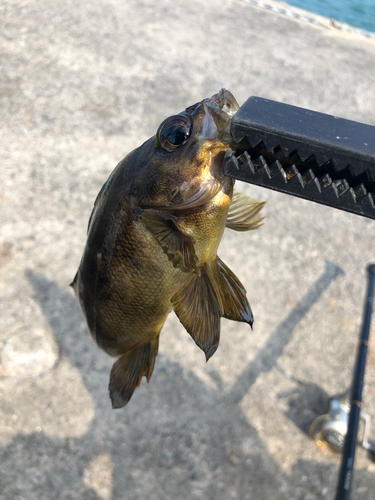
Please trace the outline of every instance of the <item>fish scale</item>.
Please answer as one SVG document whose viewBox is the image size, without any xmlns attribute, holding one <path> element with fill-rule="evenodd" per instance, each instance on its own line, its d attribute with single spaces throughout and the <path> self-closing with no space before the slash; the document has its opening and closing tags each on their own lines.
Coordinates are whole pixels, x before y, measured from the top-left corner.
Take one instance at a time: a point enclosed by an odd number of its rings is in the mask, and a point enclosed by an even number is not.
<svg viewBox="0 0 375 500">
<path fill-rule="evenodd" d="M 231 127 L 231 134 L 239 148 L 227 151 L 224 160 L 224 173 L 229 177 L 302 198 L 373 219 L 375 219 L 375 127 L 373 126 L 254 96 L 248 99 L 233 117 Z"/>
</svg>

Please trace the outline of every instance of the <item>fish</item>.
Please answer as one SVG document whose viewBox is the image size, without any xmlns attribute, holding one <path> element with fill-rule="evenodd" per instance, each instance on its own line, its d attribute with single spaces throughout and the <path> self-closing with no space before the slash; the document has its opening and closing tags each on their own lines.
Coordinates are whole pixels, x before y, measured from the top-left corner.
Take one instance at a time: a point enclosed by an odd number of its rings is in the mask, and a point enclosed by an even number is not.
<svg viewBox="0 0 375 500">
<path fill-rule="evenodd" d="M 144 376 L 149 381 L 152 375 L 158 350 L 160 333 L 168 315 L 173 310 L 184 327 L 205 355 L 207 362 L 218 348 L 220 337 L 220 322 L 222 317 L 253 325 L 253 314 L 242 283 L 218 256 L 217 252 L 225 227 L 238 231 L 247 231 L 259 228 L 263 219 L 258 215 L 264 204 L 234 191 L 234 180 L 224 175 L 223 166 L 225 152 L 235 146 L 230 133 L 231 119 L 240 106 L 228 90 L 222 89 L 218 93 L 187 108 L 180 113 L 167 118 L 160 124 L 155 135 L 120 161 L 99 192 L 89 221 L 87 240 L 82 259 L 72 285 L 79 302 L 92 337 L 99 347 L 111 356 L 118 358 L 114 363 L 110 373 L 109 392 L 113 408 L 121 408 L 127 404 Z"/>
</svg>

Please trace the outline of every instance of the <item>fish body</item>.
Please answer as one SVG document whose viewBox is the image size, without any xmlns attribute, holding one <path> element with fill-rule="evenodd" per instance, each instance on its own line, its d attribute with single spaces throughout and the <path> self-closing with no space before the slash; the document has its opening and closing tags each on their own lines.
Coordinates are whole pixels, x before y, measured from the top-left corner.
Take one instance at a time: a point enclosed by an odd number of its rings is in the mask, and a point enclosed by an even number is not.
<svg viewBox="0 0 375 500">
<path fill-rule="evenodd" d="M 80 266 L 72 284 L 78 298 L 92 336 L 99 346 L 109 354 L 120 358 L 113 364 L 109 387 L 113 408 L 126 405 L 143 376 L 151 377 L 158 349 L 159 335 L 167 316 L 173 309 L 184 326 L 209 359 L 219 346 L 220 318 L 224 317 L 252 324 L 253 318 L 244 287 L 216 254 L 225 226 L 239 230 L 257 229 L 261 219 L 257 215 L 263 205 L 233 193 L 234 181 L 223 174 L 223 160 L 225 152 L 233 144 L 229 131 L 231 119 L 239 107 L 231 93 L 222 89 L 219 93 L 188 108 L 180 114 L 167 118 L 159 127 L 157 134 L 127 156 L 117 166 L 99 193 L 89 223 L 87 242 Z"/>
</svg>

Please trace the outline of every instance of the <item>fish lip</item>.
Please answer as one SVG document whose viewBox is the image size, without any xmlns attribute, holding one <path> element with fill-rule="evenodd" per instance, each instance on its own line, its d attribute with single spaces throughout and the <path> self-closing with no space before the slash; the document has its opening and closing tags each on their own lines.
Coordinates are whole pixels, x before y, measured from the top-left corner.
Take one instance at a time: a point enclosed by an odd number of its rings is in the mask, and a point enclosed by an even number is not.
<svg viewBox="0 0 375 500">
<path fill-rule="evenodd" d="M 224 138 L 230 137 L 230 127 L 231 121 L 234 115 L 238 110 L 239 106 L 235 98 L 229 91 L 222 88 L 219 92 L 210 98 L 202 101 L 207 116 L 208 113 L 216 127 L 219 138 L 224 135 Z"/>
<path fill-rule="evenodd" d="M 223 88 L 219 92 L 210 98 L 204 100 L 210 108 L 215 109 L 224 114 L 232 118 L 234 114 L 238 111 L 239 107 L 238 103 L 231 92 Z"/>
</svg>

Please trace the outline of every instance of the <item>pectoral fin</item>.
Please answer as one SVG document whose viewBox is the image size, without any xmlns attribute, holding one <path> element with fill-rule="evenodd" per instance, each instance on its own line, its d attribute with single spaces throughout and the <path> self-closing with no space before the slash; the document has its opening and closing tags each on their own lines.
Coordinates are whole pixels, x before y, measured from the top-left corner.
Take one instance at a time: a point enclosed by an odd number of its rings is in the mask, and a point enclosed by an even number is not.
<svg viewBox="0 0 375 500">
<path fill-rule="evenodd" d="M 213 265 L 215 280 L 221 295 L 221 300 L 223 308 L 223 317 L 228 319 L 247 323 L 252 327 L 253 322 L 254 320 L 250 305 L 246 296 L 246 290 L 238 279 L 234 274 L 224 263 L 218 256 L 215 267 Z"/>
<path fill-rule="evenodd" d="M 126 405 L 131 398 L 136 388 L 140 385 L 142 377 L 146 376 L 148 383 L 150 379 L 154 368 L 155 360 L 158 350 L 158 336 L 157 338 L 136 348 L 128 353 L 122 355 L 113 365 L 110 377 L 109 390 L 113 408 L 120 408 Z"/>
<path fill-rule="evenodd" d="M 156 239 L 159 244 L 175 268 L 178 268 L 186 272 L 194 270 L 199 275 L 199 269 L 197 266 L 198 259 L 194 247 L 194 238 L 182 230 L 177 224 L 173 217 L 166 215 L 164 216 L 159 213 L 148 211 L 144 211 L 140 217 L 144 225 Z"/>
<path fill-rule="evenodd" d="M 192 275 L 185 287 L 174 295 L 171 300 L 174 311 L 183 325 L 196 343 L 205 353 L 207 361 L 214 353 L 218 347 L 220 336 L 220 318 L 223 314 L 223 310 L 221 302 L 221 296 L 209 264 L 204 264 L 201 268 L 201 272 L 200 276 Z"/>
<path fill-rule="evenodd" d="M 259 223 L 265 218 L 259 218 L 258 214 L 264 206 L 266 202 L 259 202 L 254 200 L 250 200 L 248 197 L 236 192 L 233 196 L 232 201 L 230 206 L 226 223 L 226 227 L 238 231 L 245 231 L 258 229 L 262 224 Z"/>
</svg>

